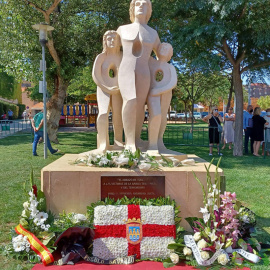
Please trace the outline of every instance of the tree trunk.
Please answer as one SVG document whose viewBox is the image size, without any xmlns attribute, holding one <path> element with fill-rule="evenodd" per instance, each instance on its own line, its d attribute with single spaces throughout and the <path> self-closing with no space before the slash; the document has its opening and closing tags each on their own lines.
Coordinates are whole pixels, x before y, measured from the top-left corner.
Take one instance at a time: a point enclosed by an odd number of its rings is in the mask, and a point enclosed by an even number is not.
<svg viewBox="0 0 270 270">
<path fill-rule="evenodd" d="M 240 63 L 239 65 L 235 65 L 233 68 L 233 86 L 235 91 L 236 107 L 235 131 L 234 142 L 234 146 L 233 155 L 236 156 L 242 156 L 243 154 L 243 92 L 241 76 L 240 69 Z"/>
<path fill-rule="evenodd" d="M 62 106 L 63 106 L 66 95 L 66 91 L 67 89 L 68 83 L 65 83 L 63 79 L 59 76 L 57 76 L 55 82 L 55 91 L 53 95 L 48 102 L 47 105 L 48 113 L 47 111 L 48 123 L 48 132 L 50 140 L 55 143 L 58 143 L 57 132 L 59 127 L 59 123 L 61 115 Z"/>
<path fill-rule="evenodd" d="M 231 106 L 231 102 L 233 90 L 233 86 L 234 82 L 233 84 L 233 78 L 231 81 L 231 85 L 229 95 L 226 109 L 226 113 L 228 113 L 228 111 Z"/>
</svg>

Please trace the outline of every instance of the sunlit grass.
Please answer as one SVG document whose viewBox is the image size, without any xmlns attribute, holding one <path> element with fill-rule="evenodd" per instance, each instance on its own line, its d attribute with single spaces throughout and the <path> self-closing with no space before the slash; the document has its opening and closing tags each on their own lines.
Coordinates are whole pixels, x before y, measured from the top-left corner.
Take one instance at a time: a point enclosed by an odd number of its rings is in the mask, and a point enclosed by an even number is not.
<svg viewBox="0 0 270 270">
<path fill-rule="evenodd" d="M 22 209 L 22 204 L 26 199 L 23 189 L 23 183 L 28 180 L 32 167 L 36 181 L 40 188 L 40 173 L 41 169 L 66 153 L 79 153 L 96 148 L 96 133 L 59 133 L 60 145 L 53 145 L 54 148 L 58 148 L 62 151 L 54 155 L 48 154 L 48 160 L 43 160 L 43 144 L 38 146 L 38 157 L 32 157 L 32 137 L 28 134 L 17 136 L 11 136 L 0 140 L 0 186 L 1 190 L 0 203 L 0 243 L 3 245 L 9 241 L 9 230 L 18 224 L 19 219 Z M 257 157 L 253 156 L 233 157 L 232 150 L 228 150 L 223 151 L 224 155 L 221 162 L 221 167 L 224 171 L 227 181 L 227 191 L 236 192 L 238 199 L 245 205 L 256 213 L 258 227 L 263 233 L 260 240 L 265 242 L 270 240 L 270 158 Z M 195 154 L 208 161 L 212 160 L 208 155 L 208 147 L 178 146 L 170 146 L 171 149 L 182 153 Z M 0 269 L 10 270 L 31 269 L 33 266 L 1 256 L 0 259 Z M 218 160 L 217 151 L 214 150 L 215 164 Z"/>
</svg>

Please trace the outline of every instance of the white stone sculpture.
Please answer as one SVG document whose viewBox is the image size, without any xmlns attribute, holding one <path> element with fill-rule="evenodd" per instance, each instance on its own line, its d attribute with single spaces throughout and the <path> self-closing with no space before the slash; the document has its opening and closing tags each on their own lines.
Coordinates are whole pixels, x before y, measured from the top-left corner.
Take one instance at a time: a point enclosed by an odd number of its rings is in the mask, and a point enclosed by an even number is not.
<svg viewBox="0 0 270 270">
<path fill-rule="evenodd" d="M 149 153 L 153 154 L 157 153 L 168 154 L 176 154 L 176 152 L 167 149 L 163 142 L 163 136 L 166 128 L 167 120 L 167 114 L 170 104 L 172 96 L 172 90 L 177 84 L 177 74 L 174 66 L 167 63 L 171 58 L 173 54 L 173 49 L 170 43 L 161 43 L 159 47 L 157 52 L 158 60 L 151 57 L 149 63 L 151 75 L 151 85 L 150 92 L 147 99 L 147 103 L 150 117 L 149 116 L 148 131 L 148 137 L 149 141 L 147 149 Z M 157 80 L 157 75 L 162 76 Z"/>
<path fill-rule="evenodd" d="M 149 59 L 152 51 L 156 52 L 160 44 L 160 40 L 156 31 L 147 25 L 152 13 L 152 6 L 150 0 L 132 0 L 130 6 L 130 14 L 131 24 L 120 26 L 117 31 L 121 39 L 121 43 L 123 50 L 123 57 L 119 69 L 118 81 L 120 90 L 123 100 L 122 116 L 125 135 L 125 147 L 135 152 L 136 146 L 140 141 L 140 136 L 145 114 L 145 104 L 150 88 L 150 78 Z"/>
<path fill-rule="evenodd" d="M 122 56 L 120 49 L 120 40 L 116 31 L 107 31 L 103 37 L 103 52 L 97 56 L 94 63 L 92 75 L 93 79 L 97 85 L 97 99 L 99 111 L 97 119 L 98 141 L 98 147 L 97 151 L 103 152 L 109 149 L 108 122 L 108 115 L 110 107 L 112 107 L 114 132 L 114 148 L 119 149 L 123 144 L 122 140 L 123 134 L 123 127 L 121 114 L 122 102 L 122 98 L 119 90 L 118 81 L 118 69 L 121 62 Z"/>
</svg>

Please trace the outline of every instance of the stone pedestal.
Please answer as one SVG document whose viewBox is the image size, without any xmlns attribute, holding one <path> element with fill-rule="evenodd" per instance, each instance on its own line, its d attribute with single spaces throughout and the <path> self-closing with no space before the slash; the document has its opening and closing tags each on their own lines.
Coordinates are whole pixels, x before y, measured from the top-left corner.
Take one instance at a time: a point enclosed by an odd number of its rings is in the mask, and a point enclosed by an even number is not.
<svg viewBox="0 0 270 270">
<path fill-rule="evenodd" d="M 71 164 L 78 158 L 78 155 L 71 154 L 67 154 L 49 165 L 43 168 L 41 174 L 41 187 L 47 199 L 47 210 L 51 210 L 56 215 L 63 212 L 63 210 L 67 213 L 71 212 L 80 213 L 86 213 L 86 207 L 92 203 L 101 199 L 101 176 L 108 176 L 165 176 L 165 196 L 169 196 L 176 200 L 177 204 L 180 208 L 182 220 L 181 226 L 190 231 L 190 227 L 184 219 L 186 217 L 202 216 L 198 212 L 203 205 L 203 196 L 200 186 L 194 177 L 193 171 L 204 185 L 206 182 L 206 171 L 204 166 L 207 162 L 194 155 L 187 156 L 194 159 L 197 162 L 195 166 L 185 166 L 173 168 L 163 168 L 159 171 L 155 171 L 143 172 L 139 170 L 132 170 L 117 168 L 104 168 L 80 166 Z M 216 167 L 212 165 L 210 171 L 213 181 Z M 219 168 L 218 173 L 223 176 L 223 171 Z"/>
</svg>

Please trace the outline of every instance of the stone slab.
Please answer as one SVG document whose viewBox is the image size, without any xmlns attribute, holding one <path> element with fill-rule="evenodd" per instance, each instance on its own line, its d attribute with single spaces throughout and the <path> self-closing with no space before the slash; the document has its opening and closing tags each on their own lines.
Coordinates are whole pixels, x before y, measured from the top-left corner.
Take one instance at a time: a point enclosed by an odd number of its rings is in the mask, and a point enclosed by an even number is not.
<svg viewBox="0 0 270 270">
<path fill-rule="evenodd" d="M 67 154 L 42 169 L 41 174 L 41 187 L 46 196 L 47 202 L 47 208 L 57 215 L 63 211 L 67 212 L 86 213 L 86 207 L 95 202 L 101 199 L 101 176 L 165 176 L 165 196 L 169 196 L 176 200 L 177 204 L 180 208 L 182 220 L 181 225 L 187 230 L 191 230 L 184 217 L 202 216 L 198 212 L 203 205 L 203 197 L 201 189 L 199 185 L 194 177 L 193 172 L 196 174 L 203 184 L 206 184 L 206 172 L 204 166 L 210 163 L 194 155 L 188 155 L 188 158 L 193 158 L 197 162 L 195 166 L 186 166 L 171 168 L 163 168 L 158 171 L 153 171 L 143 172 L 137 169 L 133 170 L 118 168 L 106 168 L 92 167 L 73 165 L 74 161 L 79 157 L 75 154 Z M 209 170 L 213 180 L 216 168 L 213 164 Z M 223 171 L 219 167 L 218 171 L 220 175 L 223 175 Z"/>
</svg>

